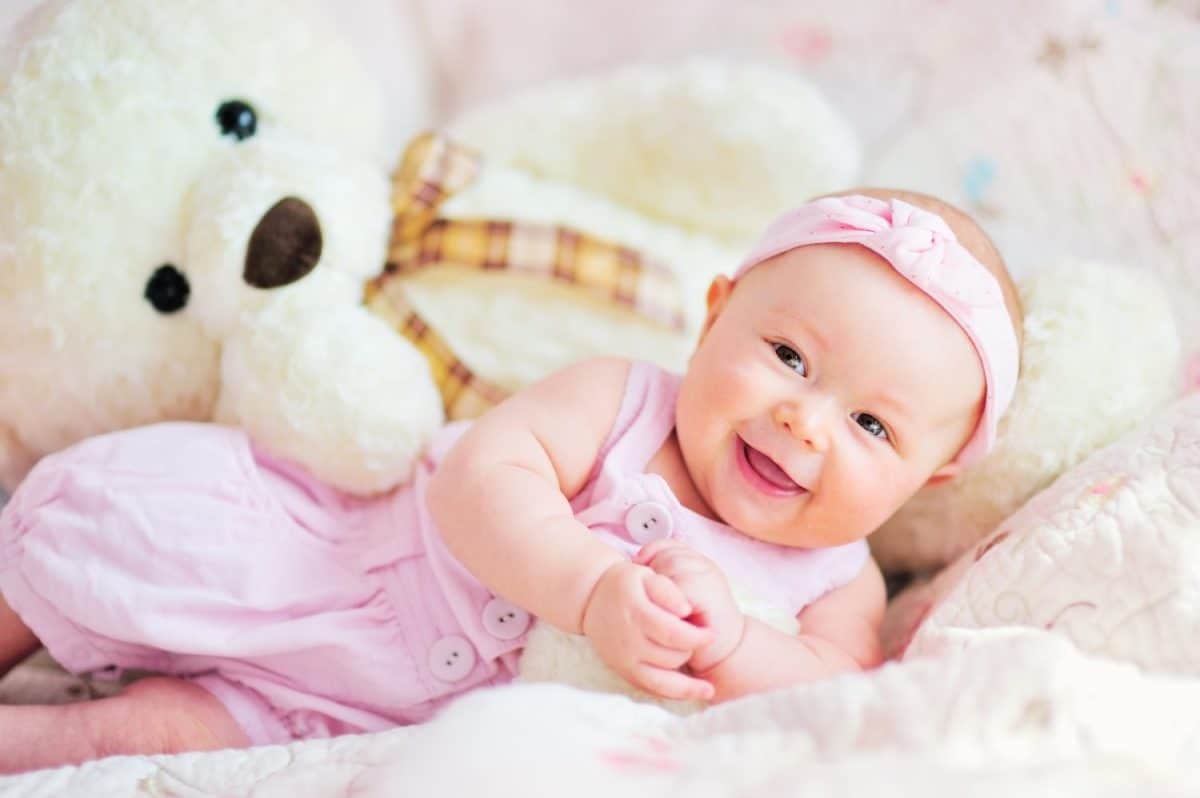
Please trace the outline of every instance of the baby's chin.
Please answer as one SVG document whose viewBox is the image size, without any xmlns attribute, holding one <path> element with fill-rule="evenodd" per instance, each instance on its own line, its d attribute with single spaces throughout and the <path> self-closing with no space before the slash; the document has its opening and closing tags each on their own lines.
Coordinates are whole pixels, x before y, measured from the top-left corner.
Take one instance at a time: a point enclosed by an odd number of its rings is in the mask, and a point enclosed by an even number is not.
<svg viewBox="0 0 1200 798">
<path fill-rule="evenodd" d="M 793 524 L 774 526 L 762 524 L 761 520 L 756 524 L 748 518 L 745 523 L 740 525 L 735 521 L 727 519 L 724 522 L 745 536 L 761 542 L 789 548 L 807 549 L 826 548 L 851 542 L 866 536 L 850 537 L 843 535 L 831 535 L 809 525 Z"/>
<path fill-rule="evenodd" d="M 729 495 L 704 496 L 716 519 L 747 537 L 762 542 L 789 548 L 807 549 L 824 548 L 850 543 L 865 538 L 882 523 L 886 516 L 873 527 L 864 527 L 862 518 L 845 519 L 828 517 L 810 504 L 819 495 L 805 491 L 802 495 L 788 499 L 773 507 L 770 501 L 757 502 Z"/>
</svg>

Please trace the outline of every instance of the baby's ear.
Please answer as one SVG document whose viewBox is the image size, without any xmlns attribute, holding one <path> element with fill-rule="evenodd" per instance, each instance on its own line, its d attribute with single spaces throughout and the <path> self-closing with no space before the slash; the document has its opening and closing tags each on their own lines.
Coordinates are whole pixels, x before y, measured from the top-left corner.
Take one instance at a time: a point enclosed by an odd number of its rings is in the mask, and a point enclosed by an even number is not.
<svg viewBox="0 0 1200 798">
<path fill-rule="evenodd" d="M 952 480 L 962 472 L 962 466 L 956 462 L 951 462 L 936 470 L 929 478 L 926 482 L 926 486 L 938 485 Z"/>
<path fill-rule="evenodd" d="M 727 276 L 717 275 L 711 283 L 707 293 L 706 302 L 707 306 L 706 317 L 701 332 L 701 340 L 704 337 L 724 308 L 732 292 L 734 284 Z"/>
</svg>

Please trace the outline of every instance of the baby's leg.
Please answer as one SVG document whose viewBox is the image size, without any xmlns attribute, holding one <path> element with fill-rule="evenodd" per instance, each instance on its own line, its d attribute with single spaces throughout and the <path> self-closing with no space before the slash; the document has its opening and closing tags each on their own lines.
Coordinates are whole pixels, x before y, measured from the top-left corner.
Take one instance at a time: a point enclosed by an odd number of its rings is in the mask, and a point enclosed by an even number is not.
<svg viewBox="0 0 1200 798">
<path fill-rule="evenodd" d="M 246 746 L 250 742 L 224 706 L 209 691 L 181 679 L 163 677 L 140 680 L 112 698 L 59 706 L 0 706 L 0 774 L 65 765 L 117 754 L 163 754 Z M 38 639 L 0 597 L 0 676 L 29 655 L 38 645 Z"/>
<path fill-rule="evenodd" d="M 61 706 L 0 706 L 0 774 L 79 763 L 87 760 L 122 754 L 165 754 L 246 746 L 250 742 L 224 706 L 209 691 L 181 679 L 156 677 L 137 682 L 111 698 Z"/>
<path fill-rule="evenodd" d="M 38 646 L 38 641 L 31 631 L 0 596 L 0 677 L 31 654 Z"/>
</svg>

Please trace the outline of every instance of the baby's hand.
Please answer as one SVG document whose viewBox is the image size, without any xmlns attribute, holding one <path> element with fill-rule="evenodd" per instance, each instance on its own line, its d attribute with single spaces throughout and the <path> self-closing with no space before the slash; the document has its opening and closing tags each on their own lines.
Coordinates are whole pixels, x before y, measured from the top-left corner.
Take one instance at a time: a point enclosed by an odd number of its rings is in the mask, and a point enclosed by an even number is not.
<svg viewBox="0 0 1200 798">
<path fill-rule="evenodd" d="M 685 544 L 670 540 L 658 540 L 643 546 L 633 561 L 648 566 L 657 574 L 669 578 L 692 606 L 692 613 L 686 616 L 689 621 L 714 633 L 709 643 L 698 648 L 686 663 L 693 672 L 704 673 L 731 655 L 740 643 L 745 629 L 745 618 L 734 599 L 725 575 L 712 560 Z"/>
<path fill-rule="evenodd" d="M 603 660 L 621 676 L 633 685 L 664 698 L 686 700 L 711 698 L 714 690 L 709 683 L 681 672 L 679 668 L 693 658 L 695 652 L 710 642 L 711 633 L 684 620 L 693 610 L 683 593 L 667 578 L 642 565 L 621 561 L 607 569 L 596 584 L 584 610 L 582 628 Z"/>
</svg>

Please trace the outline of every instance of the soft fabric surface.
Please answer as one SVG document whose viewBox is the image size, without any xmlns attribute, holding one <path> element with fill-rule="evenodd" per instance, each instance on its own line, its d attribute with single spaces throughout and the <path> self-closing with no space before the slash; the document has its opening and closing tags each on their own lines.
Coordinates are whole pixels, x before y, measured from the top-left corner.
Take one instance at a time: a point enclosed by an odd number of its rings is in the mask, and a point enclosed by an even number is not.
<svg viewBox="0 0 1200 798">
<path fill-rule="evenodd" d="M 1175 404 L 1141 430 L 1100 451 L 1056 481 L 927 586 L 909 591 L 889 614 L 891 649 L 897 650 L 904 644 L 904 617 L 920 623 L 911 646 L 918 652 L 960 630 L 1014 624 L 1054 630 L 1071 638 L 1082 650 L 1138 664 L 1149 670 L 1200 676 L 1200 643 L 1194 632 L 1200 625 L 1200 425 L 1200 393 Z"/>
<path fill-rule="evenodd" d="M 1188 679 L 1141 675 L 1132 666 L 1085 656 L 1060 638 L 1032 630 L 968 632 L 919 659 L 794 690 L 754 697 L 684 719 L 619 697 L 548 685 L 525 685 L 472 694 L 430 724 L 375 735 L 203 755 L 118 758 L 0 781 L 0 795 L 24 798 L 50 794 L 173 796 L 253 795 L 259 798 L 316 795 L 388 796 L 421 792 L 434 795 L 707 796 L 777 796 L 802 787 L 805 795 L 935 794 L 985 796 L 1090 795 L 1180 796 L 1200 789 L 1200 684 Z"/>
</svg>

